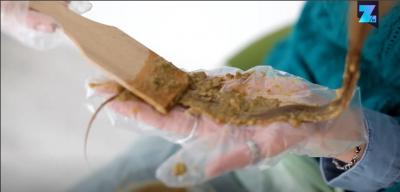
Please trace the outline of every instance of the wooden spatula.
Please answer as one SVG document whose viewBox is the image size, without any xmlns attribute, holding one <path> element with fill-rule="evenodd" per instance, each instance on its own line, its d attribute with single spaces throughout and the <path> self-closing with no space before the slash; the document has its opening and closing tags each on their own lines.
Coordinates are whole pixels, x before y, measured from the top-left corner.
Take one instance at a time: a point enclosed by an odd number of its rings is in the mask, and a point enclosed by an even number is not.
<svg viewBox="0 0 400 192">
<path fill-rule="evenodd" d="M 54 18 L 62 27 L 66 35 L 70 37 L 86 56 L 110 78 L 116 81 L 122 86 L 153 106 L 161 113 L 166 113 L 169 107 L 173 105 L 177 97 L 182 94 L 188 85 L 188 75 L 134 39 L 115 27 L 98 23 L 85 18 L 71 11 L 59 1 L 30 1 L 30 8 Z"/>
</svg>

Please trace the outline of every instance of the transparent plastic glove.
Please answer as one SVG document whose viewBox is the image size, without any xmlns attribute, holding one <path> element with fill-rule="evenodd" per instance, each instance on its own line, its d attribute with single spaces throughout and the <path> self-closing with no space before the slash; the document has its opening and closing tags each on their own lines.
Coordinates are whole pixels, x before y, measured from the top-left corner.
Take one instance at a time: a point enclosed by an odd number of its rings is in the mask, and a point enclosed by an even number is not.
<svg viewBox="0 0 400 192">
<path fill-rule="evenodd" d="M 1 31 L 13 37 L 22 43 L 33 48 L 40 49 L 45 49 L 52 48 L 59 44 L 64 39 L 62 35 L 63 35 L 57 23 L 51 17 L 35 11 L 29 8 L 29 1 L 1 1 Z M 75 12 L 81 14 L 90 10 L 92 5 L 87 1 L 65 1 L 65 5 Z"/>
<path fill-rule="evenodd" d="M 263 168 L 267 168 L 275 164 L 285 153 L 291 153 L 316 157 L 331 157 L 342 153 L 366 141 L 363 124 L 363 119 L 360 107 L 359 95 L 356 94 L 348 110 L 337 118 L 327 122 L 302 124 L 298 127 L 293 127 L 289 124 L 284 122 L 278 122 L 267 125 L 239 126 L 227 124 L 219 124 L 204 116 L 195 117 L 185 112 L 185 108 L 177 106 L 167 115 L 162 115 L 158 113 L 148 105 L 138 100 L 116 101 L 109 105 L 114 112 L 127 118 L 150 125 L 161 136 L 171 140 L 170 135 L 179 135 L 179 138 L 188 138 L 179 140 L 182 145 L 182 149 L 172 156 L 160 166 L 156 173 L 158 178 L 170 186 L 188 186 L 200 183 L 229 171 L 253 165 Z M 277 71 L 269 67 L 263 66 L 250 69 L 253 73 L 244 81 L 227 81 L 220 91 L 229 90 L 240 84 L 245 87 L 246 93 L 250 98 L 260 96 L 279 99 L 284 102 L 293 102 L 311 104 L 324 104 L 335 98 L 335 91 L 311 83 L 283 72 Z M 208 75 L 222 75 L 239 71 L 232 68 L 223 68 L 208 73 Z M 97 93 L 108 94 L 112 93 L 110 86 L 98 86 Z M 180 175 L 174 174 L 177 164 L 184 164 L 186 169 L 184 173 Z M 136 124 L 131 127 L 140 130 L 140 125 Z"/>
</svg>

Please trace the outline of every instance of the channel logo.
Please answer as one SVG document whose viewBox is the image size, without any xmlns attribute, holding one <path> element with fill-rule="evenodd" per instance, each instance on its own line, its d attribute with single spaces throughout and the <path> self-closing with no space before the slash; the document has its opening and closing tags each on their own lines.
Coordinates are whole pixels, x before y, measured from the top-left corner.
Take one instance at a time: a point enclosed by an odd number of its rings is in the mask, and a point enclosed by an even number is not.
<svg viewBox="0 0 400 192">
<path fill-rule="evenodd" d="M 376 27 L 378 27 L 379 22 L 378 13 L 378 1 L 358 1 L 358 5 L 357 6 L 358 10 L 358 14 L 357 14 L 359 19 L 359 23 L 367 23 L 372 25 Z"/>
</svg>

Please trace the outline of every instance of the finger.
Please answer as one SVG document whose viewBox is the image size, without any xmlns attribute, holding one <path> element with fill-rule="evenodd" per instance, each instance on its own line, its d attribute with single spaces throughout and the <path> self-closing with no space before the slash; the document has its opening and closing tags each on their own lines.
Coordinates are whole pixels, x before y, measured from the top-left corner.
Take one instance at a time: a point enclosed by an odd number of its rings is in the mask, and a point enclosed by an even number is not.
<svg viewBox="0 0 400 192">
<path fill-rule="evenodd" d="M 175 107 L 167 114 L 162 114 L 157 111 L 149 105 L 138 99 L 131 99 L 126 101 L 116 101 L 111 103 L 110 106 L 112 110 L 123 116 L 137 120 L 145 123 L 155 128 L 171 132 L 178 134 L 183 134 L 188 135 L 192 130 L 196 122 L 196 118 L 185 113 L 185 109 L 181 107 Z"/>
<path fill-rule="evenodd" d="M 209 135 L 214 134 L 222 130 L 222 128 L 226 125 L 221 124 L 216 122 L 210 118 L 205 116 L 201 116 L 197 117 L 197 121 L 198 119 L 196 126 L 195 124 L 197 131 L 196 129 L 196 134 L 197 136 L 206 137 Z"/>
<path fill-rule="evenodd" d="M 280 153 L 285 149 L 284 146 L 286 145 L 279 144 L 276 137 L 271 136 L 268 138 L 266 137 L 262 139 L 260 137 L 256 137 L 240 144 L 233 149 L 229 152 L 218 157 L 210 163 L 208 164 L 205 172 L 208 177 L 214 177 L 229 171 L 245 167 L 253 163 L 257 163 L 253 161 L 260 160 L 267 156 L 271 157 L 276 155 Z M 246 142 L 248 141 L 253 141 L 259 151 L 252 152 L 250 148 Z M 251 154 L 256 153 L 258 154 Z M 273 143 L 273 145 L 270 144 Z"/>
<path fill-rule="evenodd" d="M 206 176 L 211 178 L 219 175 L 223 173 L 227 172 L 231 170 L 242 168 L 250 164 L 251 164 L 251 155 L 246 145 L 241 145 L 241 146 L 226 154 L 218 157 L 210 163 L 207 166 L 205 172 Z"/>
<path fill-rule="evenodd" d="M 281 153 L 299 143 L 303 141 L 306 137 L 311 135 L 313 129 L 306 124 L 302 124 L 300 127 L 294 128 L 288 123 L 277 122 L 265 127 L 258 130 L 261 130 L 254 134 L 252 140 L 256 142 L 260 148 L 261 153 L 263 157 L 273 157 Z"/>
<path fill-rule="evenodd" d="M 41 32 L 51 33 L 55 31 L 58 26 L 56 21 L 51 17 L 34 10 L 29 8 L 26 17 L 26 25 L 30 28 L 34 29 Z M 68 5 L 68 1 L 63 1 L 60 3 L 66 6 Z"/>
<path fill-rule="evenodd" d="M 48 16 L 35 11 L 29 10 L 26 17 L 26 25 L 30 28 L 34 29 L 38 31 L 50 33 L 55 31 L 57 25 L 54 19 Z"/>
<path fill-rule="evenodd" d="M 288 96 L 302 92 L 308 90 L 308 86 L 306 84 L 295 78 L 287 77 L 261 77 L 251 76 L 247 82 L 248 87 L 248 92 L 254 92 L 256 93 L 261 91 L 266 95 L 283 95 Z"/>
</svg>

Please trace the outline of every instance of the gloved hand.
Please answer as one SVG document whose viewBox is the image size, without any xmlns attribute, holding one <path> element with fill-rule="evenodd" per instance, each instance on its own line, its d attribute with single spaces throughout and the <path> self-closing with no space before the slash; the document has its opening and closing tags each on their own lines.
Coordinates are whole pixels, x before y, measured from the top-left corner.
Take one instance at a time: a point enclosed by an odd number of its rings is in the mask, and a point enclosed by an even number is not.
<svg viewBox="0 0 400 192">
<path fill-rule="evenodd" d="M 35 11 L 29 8 L 29 1 L 1 1 L 1 31 L 13 37 L 22 43 L 28 46 L 38 49 L 42 49 L 53 48 L 61 42 L 63 38 L 61 33 L 57 24 L 52 18 L 48 16 Z M 89 11 L 91 8 L 91 4 L 87 1 L 65 1 L 65 6 L 69 6 L 69 8 L 79 14 Z"/>
<path fill-rule="evenodd" d="M 274 165 L 285 153 L 293 153 L 301 155 L 308 155 L 314 157 L 333 157 L 366 142 L 358 93 L 356 94 L 349 109 L 337 118 L 328 122 L 312 123 L 304 123 L 297 127 L 293 127 L 287 122 L 278 122 L 267 125 L 239 126 L 227 124 L 219 124 L 204 116 L 194 116 L 187 113 L 185 108 L 177 106 L 166 115 L 162 115 L 146 104 L 138 100 L 133 99 L 127 100 L 118 100 L 109 104 L 109 108 L 118 114 L 129 119 L 137 124 L 131 124 L 132 128 L 141 129 L 148 127 L 136 122 L 142 122 L 154 128 L 145 128 L 169 140 L 177 141 L 182 144 L 182 149 L 175 154 L 162 164 L 157 171 L 157 177 L 170 186 L 186 186 L 200 183 L 229 171 L 252 165 L 256 165 L 265 168 Z M 324 104 L 335 98 L 335 91 L 307 82 L 303 79 L 297 78 L 288 74 L 274 70 L 269 67 L 264 66 L 251 69 L 254 73 L 245 80 L 239 82 L 231 81 L 222 87 L 221 91 L 233 88 L 240 84 L 245 87 L 246 94 L 255 97 L 259 96 L 271 98 L 278 98 L 282 101 L 312 104 Z M 95 86 L 91 86 L 96 94 L 104 96 L 115 94 L 118 84 L 111 82 L 97 81 Z M 210 75 L 222 75 L 228 73 L 234 73 L 238 69 L 228 68 L 224 68 L 206 73 Z M 181 173 L 176 173 L 179 168 Z"/>
</svg>

